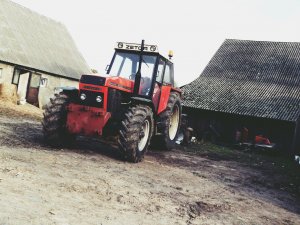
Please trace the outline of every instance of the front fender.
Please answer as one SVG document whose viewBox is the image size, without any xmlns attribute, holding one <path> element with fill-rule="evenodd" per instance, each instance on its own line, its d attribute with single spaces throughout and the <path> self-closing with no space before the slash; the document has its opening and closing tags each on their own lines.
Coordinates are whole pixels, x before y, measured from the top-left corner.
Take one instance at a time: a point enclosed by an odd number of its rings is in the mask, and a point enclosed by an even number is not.
<svg viewBox="0 0 300 225">
<path fill-rule="evenodd" d="M 54 93 L 56 94 L 63 93 L 70 97 L 72 99 L 77 99 L 79 95 L 79 90 L 77 88 L 73 87 L 72 87 L 66 86 L 68 87 L 58 87 L 54 88 Z"/>
</svg>

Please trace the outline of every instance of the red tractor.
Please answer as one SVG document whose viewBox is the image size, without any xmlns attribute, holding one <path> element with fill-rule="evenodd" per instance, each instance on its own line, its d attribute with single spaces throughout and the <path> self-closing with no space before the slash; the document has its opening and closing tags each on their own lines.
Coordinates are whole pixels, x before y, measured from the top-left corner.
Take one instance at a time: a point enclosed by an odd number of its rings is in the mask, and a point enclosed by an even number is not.
<svg viewBox="0 0 300 225">
<path fill-rule="evenodd" d="M 160 55 L 155 45 L 145 45 L 143 40 L 141 44 L 134 44 L 119 42 L 115 49 L 115 53 L 110 64 L 107 69 L 107 75 L 103 76 L 95 75 L 82 75 L 79 84 L 79 89 L 64 89 L 52 99 L 46 107 L 44 114 L 43 125 L 43 131 L 45 139 L 48 143 L 56 146 L 66 144 L 72 141 L 77 135 L 90 136 L 117 136 L 119 147 L 127 160 L 136 163 L 142 160 L 146 152 L 152 138 L 155 138 L 155 142 L 167 149 L 173 148 L 178 134 L 181 120 L 181 93 L 180 89 L 174 87 L 174 74 L 173 63 L 166 58 Z M 173 57 L 170 52 L 169 57 Z"/>
</svg>

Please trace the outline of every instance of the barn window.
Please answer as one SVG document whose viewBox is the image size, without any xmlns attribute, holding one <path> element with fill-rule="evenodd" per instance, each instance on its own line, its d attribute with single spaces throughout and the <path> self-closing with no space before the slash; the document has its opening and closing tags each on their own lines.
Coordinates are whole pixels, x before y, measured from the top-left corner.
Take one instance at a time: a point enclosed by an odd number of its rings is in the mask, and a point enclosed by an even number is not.
<svg viewBox="0 0 300 225">
<path fill-rule="evenodd" d="M 41 75 L 39 74 L 32 74 L 30 82 L 30 87 L 33 88 L 38 88 L 40 87 Z"/>
<path fill-rule="evenodd" d="M 40 87 L 47 87 L 48 81 L 48 79 L 46 78 L 41 78 L 40 83 Z"/>
</svg>

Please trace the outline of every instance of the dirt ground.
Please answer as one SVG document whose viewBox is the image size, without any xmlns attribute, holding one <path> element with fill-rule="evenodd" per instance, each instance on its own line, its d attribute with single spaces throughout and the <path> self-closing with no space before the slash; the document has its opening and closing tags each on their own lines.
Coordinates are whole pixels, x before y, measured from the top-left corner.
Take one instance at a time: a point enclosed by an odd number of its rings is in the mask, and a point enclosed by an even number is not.
<svg viewBox="0 0 300 225">
<path fill-rule="evenodd" d="M 267 157 L 261 157 L 248 152 L 242 153 L 238 151 L 226 149 L 222 151 L 221 147 L 209 145 L 194 145 L 186 149 L 180 149 L 169 152 L 164 152 L 152 150 L 146 156 L 144 162 L 137 164 L 123 162 L 114 147 L 102 143 L 96 140 L 79 138 L 74 147 L 63 149 L 52 149 L 43 143 L 40 121 L 41 112 L 26 105 L 27 113 L 16 110 L 14 107 L 1 107 L 0 103 L 0 224 L 6 225 L 15 224 L 101 224 L 105 225 L 118 224 L 146 225 L 189 224 L 300 224 L 300 214 L 298 176 L 294 177 L 284 171 L 284 163 L 275 168 L 275 163 Z M 293 172 L 299 174 L 300 170 L 296 168 Z M 32 116 L 31 111 L 36 112 Z"/>
</svg>

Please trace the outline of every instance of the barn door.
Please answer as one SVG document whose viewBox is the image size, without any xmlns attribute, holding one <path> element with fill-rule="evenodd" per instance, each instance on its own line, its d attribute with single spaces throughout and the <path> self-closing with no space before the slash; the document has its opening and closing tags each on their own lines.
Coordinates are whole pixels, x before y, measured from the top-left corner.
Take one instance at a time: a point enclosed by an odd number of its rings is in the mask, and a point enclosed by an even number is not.
<svg viewBox="0 0 300 225">
<path fill-rule="evenodd" d="M 41 75 L 37 74 L 31 74 L 30 77 L 29 86 L 28 84 L 27 98 L 27 102 L 38 107 L 39 106 L 38 99 L 39 89 L 40 85 Z"/>
<path fill-rule="evenodd" d="M 30 77 L 30 72 L 24 71 L 23 73 L 19 73 L 19 75 L 17 81 L 18 86 L 17 91 L 18 95 L 20 99 L 20 101 L 24 101 L 25 103 L 26 99 L 27 89 L 28 85 L 28 81 Z"/>
</svg>

